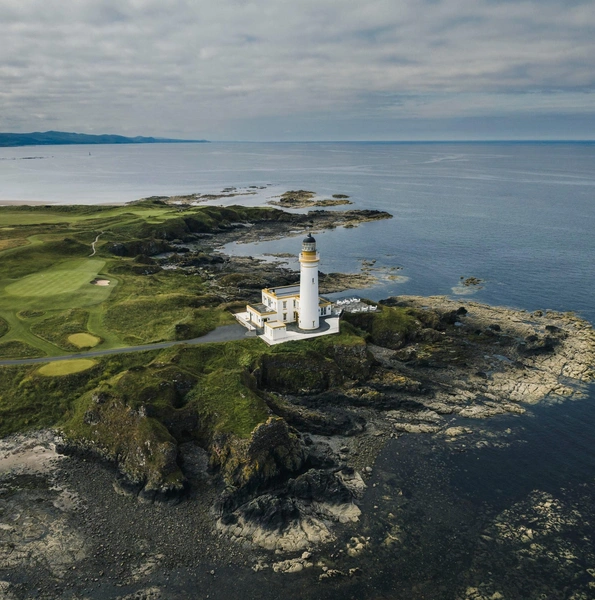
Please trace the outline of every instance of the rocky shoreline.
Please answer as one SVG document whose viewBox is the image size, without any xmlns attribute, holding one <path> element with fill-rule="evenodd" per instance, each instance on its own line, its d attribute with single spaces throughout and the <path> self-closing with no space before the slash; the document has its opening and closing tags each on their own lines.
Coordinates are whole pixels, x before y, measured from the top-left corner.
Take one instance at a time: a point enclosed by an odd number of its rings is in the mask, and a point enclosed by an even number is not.
<svg viewBox="0 0 595 600">
<path fill-rule="evenodd" d="M 278 363 L 264 365 L 261 385 L 268 391 L 270 408 L 301 433 L 299 451 L 309 456 L 311 470 L 306 473 L 308 494 L 304 499 L 292 488 L 304 475 L 264 493 L 253 494 L 244 505 L 238 502 L 223 508 L 218 528 L 237 540 L 248 539 L 259 547 L 278 551 L 299 550 L 335 539 L 328 522 L 356 521 L 359 514 L 353 507 L 361 496 L 383 439 L 408 433 L 440 435 L 453 443 L 471 443 L 481 448 L 491 442 L 482 432 L 481 419 L 509 413 L 520 415 L 526 411 L 525 405 L 545 401 L 558 402 L 570 396 L 580 397 L 582 386 L 595 379 L 595 333 L 590 325 L 574 315 L 539 311 L 531 313 L 500 307 L 490 307 L 473 302 L 461 303 L 442 297 L 399 297 L 386 300 L 384 306 L 410 307 L 423 322 L 408 338 L 388 337 L 373 340 L 359 359 L 360 373 L 343 379 L 341 384 L 326 387 L 317 379 L 310 389 L 302 381 L 298 390 L 266 373 L 284 368 Z M 332 511 L 317 504 L 325 498 L 336 505 Z M 345 489 L 345 477 L 358 478 L 355 486 Z M 339 365 L 348 363 L 352 357 L 335 357 Z M 358 316 L 351 315 L 351 322 L 364 327 Z M 289 499 L 285 505 L 278 505 L 278 497 Z"/>
<path fill-rule="evenodd" d="M 84 591 L 91 598 L 163 598 L 164 574 L 180 568 L 201 571 L 201 578 L 212 583 L 220 568 L 289 573 L 309 571 L 322 580 L 357 576 L 357 571 L 342 570 L 325 558 L 328 547 L 336 549 L 346 531 L 352 534 L 341 551 L 353 558 L 367 546 L 365 533 L 360 531 L 361 501 L 374 468 L 375 458 L 388 439 L 408 434 L 434 435 L 455 447 L 483 447 L 495 443 L 482 425 L 483 419 L 507 413 L 521 415 L 528 405 L 580 397 L 584 386 L 595 379 L 595 334 L 591 325 L 571 313 L 529 312 L 441 298 L 403 297 L 387 299 L 378 306 L 411 310 L 418 325 L 406 335 L 371 330 L 366 345 L 334 349 L 333 363 L 295 385 L 283 376 L 287 369 L 302 368 L 290 354 L 267 357 L 253 376 L 273 415 L 240 447 L 224 438 L 215 439 L 208 452 L 191 442 L 179 446 L 179 460 L 188 483 L 185 494 L 175 505 L 143 501 L 112 466 L 80 453 L 73 454 L 58 433 L 45 431 L 5 438 L 0 445 L 0 498 L 2 505 L 0 536 L 0 591 L 4 598 L 73 598 Z M 365 315 L 344 315 L 351 326 L 366 330 Z"/>
<path fill-rule="evenodd" d="M 300 209 L 314 207 L 326 207 L 352 204 L 347 195 L 343 194 L 333 194 L 332 199 L 317 199 L 315 192 L 304 190 L 292 190 L 280 195 L 278 200 L 269 200 L 268 204 L 280 207 L 286 209 Z"/>
<path fill-rule="evenodd" d="M 89 389 L 77 439 L 47 430 L 0 439 L 0 599 L 43 598 L 152 598 L 186 598 L 189 589 L 200 589 L 204 598 L 232 598 L 242 586 L 267 585 L 262 599 L 287 595 L 281 574 L 301 574 L 320 598 L 334 596 L 315 586 L 358 584 L 375 553 L 403 543 L 404 535 L 396 511 L 409 502 L 400 489 L 390 500 L 386 529 L 379 540 L 371 540 L 369 497 L 377 498 L 376 460 L 388 443 L 427 439 L 456 452 L 507 445 L 506 432 L 496 436 L 485 424 L 485 418 L 524 414 L 532 404 L 580 398 L 595 377 L 595 334 L 591 325 L 575 315 L 548 311 L 531 312 L 439 297 L 398 296 L 374 304 L 375 310 L 343 313 L 342 335 L 272 353 L 244 344 L 223 371 L 238 367 L 234 399 L 249 397 L 262 419 L 240 434 L 216 426 L 214 413 L 201 412 L 200 397 L 186 405 L 190 390 L 199 390 L 210 374 L 177 367 L 185 361 L 216 360 L 208 354 L 185 356 L 183 350 L 131 367 L 112 379 L 109 386 Z M 250 212 L 243 223 L 219 214 L 217 224 L 179 223 L 161 238 L 112 243 L 110 253 L 133 258 L 129 269 L 140 276 L 177 268 L 206 282 L 209 293 L 200 297 L 200 306 L 222 306 L 232 310 L 260 297 L 260 288 L 293 283 L 298 275 L 277 255 L 275 261 L 225 255 L 224 245 L 275 239 L 340 226 L 349 227 L 392 216 L 381 211 L 314 211 L 294 214 L 267 208 L 261 221 Z M 382 271 L 367 259 L 357 274 L 320 274 L 321 293 L 368 287 L 379 277 L 398 281 L 398 265 Z M 167 199 L 181 209 L 212 198 L 194 195 Z M 299 190 L 287 202 L 315 202 L 312 193 Z M 479 286 L 482 281 L 467 277 L 461 286 Z M 229 188 L 222 191 L 226 198 L 244 191 Z M 173 405 L 154 403 L 163 395 Z M 466 597 L 477 599 L 472 585 Z"/>
</svg>

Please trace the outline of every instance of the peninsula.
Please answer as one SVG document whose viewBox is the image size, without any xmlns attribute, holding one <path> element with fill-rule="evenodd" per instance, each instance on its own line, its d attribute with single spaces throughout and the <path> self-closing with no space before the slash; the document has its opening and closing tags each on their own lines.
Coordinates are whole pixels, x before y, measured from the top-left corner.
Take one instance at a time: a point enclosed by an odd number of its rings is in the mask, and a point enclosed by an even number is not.
<svg viewBox="0 0 595 600">
<path fill-rule="evenodd" d="M 119 597 L 115 585 L 154 599 L 164 576 L 182 568 L 194 572 L 204 563 L 289 573 L 304 570 L 321 579 L 358 576 L 357 557 L 370 550 L 360 507 L 378 452 L 390 438 L 411 435 L 433 436 L 461 449 L 495 443 L 482 426 L 483 419 L 504 414 L 522 415 L 531 404 L 580 396 L 585 385 L 595 379 L 595 333 L 589 324 L 573 314 L 493 307 L 439 297 L 398 296 L 377 302 L 361 299 L 343 304 L 340 333 L 269 346 L 256 337 L 193 345 L 183 343 L 235 322 L 233 314 L 261 301 L 263 292 L 294 283 L 300 276 L 282 263 L 228 256 L 222 252 L 223 244 L 284 237 L 298 249 L 306 231 L 359 226 L 392 215 L 374 210 L 287 212 L 276 208 L 220 207 L 159 198 L 118 206 L 0 207 L 0 360 L 52 357 L 102 349 L 116 353 L 64 361 L 0 366 L 0 482 L 6 507 L 0 535 L 0 577 L 16 589 L 26 580 L 49 599 L 56 588 L 83 591 L 90 581 Z M 319 274 L 320 293 L 369 286 L 371 274 Z M 400 543 L 398 519 L 393 515 L 382 544 Z M 137 352 L 121 352 L 122 347 L 163 342 L 176 343 Z M 332 555 L 324 549 L 335 543 Z"/>
<path fill-rule="evenodd" d="M 0 132 L 0 147 L 36 146 L 45 145 L 68 145 L 77 144 L 81 145 L 116 144 L 140 144 L 163 143 L 204 143 L 208 140 L 188 140 L 165 138 L 145 137 L 141 136 L 127 137 L 119 135 L 107 134 L 88 134 L 53 131 L 45 132 L 17 133 L 4 133 Z"/>
</svg>

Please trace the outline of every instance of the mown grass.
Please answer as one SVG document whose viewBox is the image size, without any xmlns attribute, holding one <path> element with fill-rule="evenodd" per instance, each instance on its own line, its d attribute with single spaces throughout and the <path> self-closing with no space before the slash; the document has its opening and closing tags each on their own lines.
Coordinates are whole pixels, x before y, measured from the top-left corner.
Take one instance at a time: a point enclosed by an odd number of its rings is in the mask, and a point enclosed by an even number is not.
<svg viewBox="0 0 595 600">
<path fill-rule="evenodd" d="M 24 357 L 35 354 L 59 355 L 80 348 L 67 338 L 74 333 L 88 334 L 102 339 L 104 348 L 120 347 L 136 342 L 197 337 L 228 321 L 222 310 L 218 311 L 211 305 L 206 311 L 200 302 L 193 304 L 192 297 L 204 294 L 204 283 L 197 277 L 190 277 L 169 271 L 147 276 L 121 269 L 131 261 L 102 252 L 102 246 L 119 239 L 135 239 L 134 233 L 147 229 L 151 235 L 158 235 L 160 224 L 180 218 L 180 210 L 159 202 L 142 202 L 122 207 L 18 207 L 0 208 L 0 221 L 9 227 L 0 230 L 0 239 L 4 248 L 0 262 L 0 317 L 7 328 L 0 328 L 6 343 L 2 350 L 4 356 Z M 111 285 L 106 287 L 90 285 L 91 281 L 98 276 L 109 278 Z M 90 258 L 91 244 L 102 231 L 97 247 L 98 255 Z M 88 312 L 88 320 L 78 318 L 82 313 L 76 310 L 84 307 Z"/>
<path fill-rule="evenodd" d="M 101 339 L 97 337 L 87 333 L 75 333 L 68 336 L 68 342 L 78 348 L 92 348 L 98 345 L 101 341 Z"/>
<path fill-rule="evenodd" d="M 0 260 L 0 280 L 14 281 L 35 273 L 48 269 L 55 268 L 56 264 L 62 261 L 77 258 L 86 258 L 91 252 L 89 246 L 81 243 L 71 237 L 63 237 L 70 232 L 67 228 L 61 236 L 46 231 L 43 235 L 33 235 L 29 238 L 31 242 L 28 246 L 14 248 L 2 253 L 2 260 Z M 1 206 L 0 208 L 0 218 L 2 218 Z"/>
<path fill-rule="evenodd" d="M 45 376 L 53 377 L 64 376 L 73 374 L 90 369 L 97 364 L 95 360 L 87 359 L 72 359 L 74 360 L 50 362 L 44 365 L 37 370 L 38 374 Z"/>
<path fill-rule="evenodd" d="M 45 298 L 74 292 L 85 286 L 90 285 L 92 281 L 105 265 L 105 261 L 93 259 L 74 259 L 63 261 L 52 267 L 24 277 L 6 286 L 4 290 L 7 295 L 21 297 L 34 297 Z M 92 286 L 91 293 L 96 293 L 99 286 Z M 104 296 L 101 289 L 98 294 Z"/>
<path fill-rule="evenodd" d="M 0 213 L 3 225 L 10 226 L 27 226 L 50 224 L 63 224 L 71 226 L 91 221 L 99 224 L 102 220 L 111 219 L 122 220 L 123 218 L 130 217 L 145 219 L 158 217 L 166 218 L 169 213 L 176 214 L 176 209 L 163 204 L 137 203 L 116 207 L 77 205 L 51 206 L 31 206 L 3 207 Z"/>
</svg>

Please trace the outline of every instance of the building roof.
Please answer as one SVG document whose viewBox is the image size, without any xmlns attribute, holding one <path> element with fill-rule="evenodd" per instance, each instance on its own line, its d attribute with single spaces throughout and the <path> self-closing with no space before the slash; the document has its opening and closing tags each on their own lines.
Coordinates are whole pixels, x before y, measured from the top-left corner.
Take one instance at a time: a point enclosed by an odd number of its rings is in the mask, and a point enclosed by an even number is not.
<svg viewBox="0 0 595 600">
<path fill-rule="evenodd" d="M 300 287 L 298 283 L 290 285 L 284 286 L 279 286 L 272 288 L 268 288 L 262 289 L 264 293 L 277 298 L 296 296 L 299 296 Z"/>
<path fill-rule="evenodd" d="M 267 326 L 273 329 L 284 328 L 286 328 L 286 324 L 280 321 L 270 321 L 266 323 L 265 322 L 265 327 Z"/>
<path fill-rule="evenodd" d="M 276 312 L 271 310 L 270 307 L 267 306 L 261 303 L 257 303 L 259 304 L 248 304 L 246 308 L 251 309 L 261 315 L 276 314 Z"/>
<path fill-rule="evenodd" d="M 308 234 L 306 238 L 304 238 L 303 243 L 315 243 L 315 239 L 309 231 Z"/>
</svg>

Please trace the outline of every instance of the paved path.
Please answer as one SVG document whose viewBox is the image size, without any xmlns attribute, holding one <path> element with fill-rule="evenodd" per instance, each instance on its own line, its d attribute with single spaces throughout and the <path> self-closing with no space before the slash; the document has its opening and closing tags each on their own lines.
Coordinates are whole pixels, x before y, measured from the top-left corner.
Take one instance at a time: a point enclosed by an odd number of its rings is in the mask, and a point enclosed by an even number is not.
<svg viewBox="0 0 595 600">
<path fill-rule="evenodd" d="M 96 237 L 95 241 L 93 242 L 92 243 L 92 250 L 93 250 L 92 254 L 89 255 L 89 257 L 93 257 L 96 253 L 96 248 L 95 246 L 99 239 L 99 237 L 105 232 L 101 231 Z"/>
<path fill-rule="evenodd" d="M 237 340 L 246 338 L 247 330 L 239 324 L 233 324 L 231 325 L 221 326 L 201 337 L 188 340 L 163 342 L 129 347 L 92 351 L 61 356 L 20 359 L 0 360 L 0 366 L 15 365 L 26 365 L 30 364 L 54 362 L 79 358 L 85 358 L 98 357 L 107 355 L 161 349 L 179 345 L 195 345 L 214 342 L 221 342 Z"/>
</svg>

